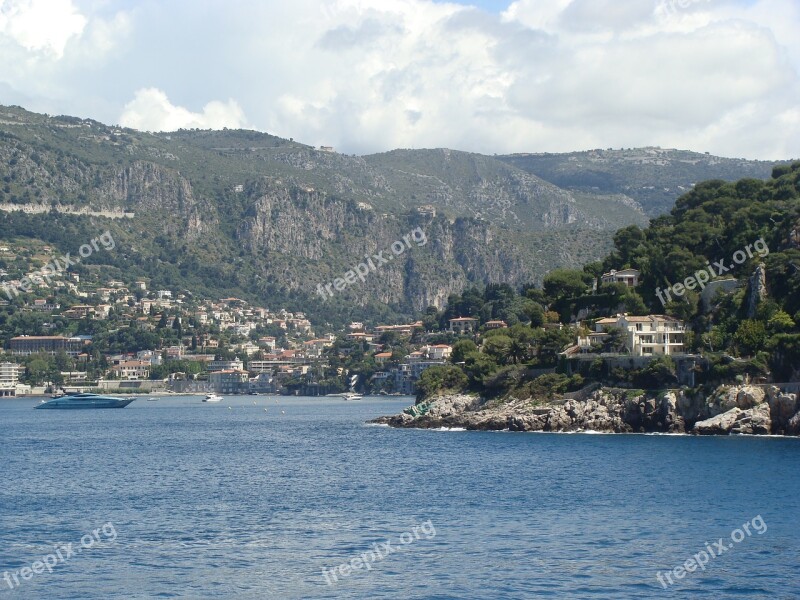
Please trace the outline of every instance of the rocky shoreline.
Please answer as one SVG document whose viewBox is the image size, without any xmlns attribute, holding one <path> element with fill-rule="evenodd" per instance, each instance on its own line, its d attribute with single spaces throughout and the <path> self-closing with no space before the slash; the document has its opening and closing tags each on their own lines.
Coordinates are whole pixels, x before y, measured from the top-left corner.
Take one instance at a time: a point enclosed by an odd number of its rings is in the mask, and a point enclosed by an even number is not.
<svg viewBox="0 0 800 600">
<path fill-rule="evenodd" d="M 690 395 L 681 389 L 654 395 L 642 391 L 611 388 L 600 388 L 575 397 L 565 397 L 546 402 L 519 399 L 484 401 L 475 395 L 453 394 L 441 395 L 407 409 L 399 415 L 380 417 L 370 422 L 401 428 L 464 428 L 468 430 L 490 430 L 568 432 L 588 431 L 614 433 L 686 433 L 704 435 L 728 435 L 732 434 L 800 436 L 800 402 L 795 394 L 783 393 L 776 387 L 739 386 L 720 386 L 708 398 L 700 394 Z"/>
</svg>

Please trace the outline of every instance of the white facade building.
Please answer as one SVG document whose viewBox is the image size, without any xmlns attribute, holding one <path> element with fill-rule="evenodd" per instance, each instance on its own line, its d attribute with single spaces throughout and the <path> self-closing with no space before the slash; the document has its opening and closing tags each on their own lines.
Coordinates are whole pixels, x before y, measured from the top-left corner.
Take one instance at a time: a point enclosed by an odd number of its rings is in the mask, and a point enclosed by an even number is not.
<svg viewBox="0 0 800 600">
<path fill-rule="evenodd" d="M 20 377 L 23 371 L 23 367 L 19 364 L 8 362 L 2 362 L 0 365 L 0 396 L 15 396 Z"/>
<path fill-rule="evenodd" d="M 685 352 L 684 340 L 685 326 L 681 320 L 664 315 L 630 316 L 626 314 L 611 318 L 605 318 L 596 322 L 595 326 L 598 333 L 605 331 L 610 328 L 619 328 L 626 334 L 625 343 L 627 349 L 633 356 L 665 355 L 681 354 Z"/>
</svg>

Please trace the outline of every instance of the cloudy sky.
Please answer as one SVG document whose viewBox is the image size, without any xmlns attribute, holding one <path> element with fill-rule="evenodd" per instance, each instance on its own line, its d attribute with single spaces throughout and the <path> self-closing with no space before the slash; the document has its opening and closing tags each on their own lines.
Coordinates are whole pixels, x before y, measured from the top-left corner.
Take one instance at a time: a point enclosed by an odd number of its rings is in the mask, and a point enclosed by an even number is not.
<svg viewBox="0 0 800 600">
<path fill-rule="evenodd" d="M 152 131 L 192 127 L 248 127 L 358 155 L 396 148 L 447 147 L 486 153 L 529 152 L 654 145 L 705 151 L 724 156 L 770 159 L 800 157 L 800 0 L 464 0 L 459 3 L 427 0 L 0 0 L 0 104 L 18 104 L 41 113 L 75 115 Z"/>
</svg>

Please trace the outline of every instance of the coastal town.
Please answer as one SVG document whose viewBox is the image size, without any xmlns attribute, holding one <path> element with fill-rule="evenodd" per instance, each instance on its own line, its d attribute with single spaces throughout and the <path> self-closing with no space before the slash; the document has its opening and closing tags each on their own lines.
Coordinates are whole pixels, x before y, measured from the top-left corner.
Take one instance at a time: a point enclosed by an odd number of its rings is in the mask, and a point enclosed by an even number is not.
<svg viewBox="0 0 800 600">
<path fill-rule="evenodd" d="M 147 280 L 121 281 L 66 272 L 52 281 L 38 280 L 27 295 L 7 293 L 0 301 L 0 311 L 6 312 L 3 355 L 0 361 L 0 397 L 53 393 L 60 390 L 155 394 L 160 393 L 270 394 L 316 396 L 357 391 L 375 394 L 413 395 L 424 370 L 450 363 L 454 344 L 463 339 L 481 343 L 482 336 L 510 327 L 504 320 L 460 315 L 437 321 L 369 325 L 353 321 L 343 330 L 317 333 L 304 313 L 256 306 L 240 298 L 200 299 L 187 290 L 151 289 Z M 624 356 L 646 362 L 648 356 L 684 354 L 682 321 L 661 315 L 639 316 L 620 315 L 564 325 L 551 315 L 541 329 L 559 331 L 560 339 L 558 354 L 576 364 L 593 359 L 616 329 L 623 331 Z M 630 269 L 605 273 L 594 285 L 619 284 L 631 289 L 637 285 L 638 271 Z M 5 287 L 17 285 L 19 281 L 9 280 Z"/>
<path fill-rule="evenodd" d="M 77 273 L 66 273 L 63 279 L 36 282 L 30 294 L 0 298 L 0 310 L 26 316 L 28 330 L 6 337 L 0 369 L 0 396 L 36 395 L 62 389 L 74 391 L 96 390 L 135 393 L 165 392 L 246 394 L 255 393 L 320 395 L 345 391 L 348 372 L 344 365 L 355 353 L 367 355 L 377 368 L 360 387 L 392 394 L 414 394 L 414 382 L 425 368 L 443 363 L 450 357 L 451 345 L 425 342 L 428 336 L 421 335 L 422 322 L 370 327 L 354 321 L 345 332 L 316 335 L 305 313 L 255 306 L 240 298 L 197 300 L 189 291 L 150 290 L 146 280 L 86 282 Z M 98 352 L 98 336 L 87 332 L 103 332 L 106 342 L 117 335 L 116 351 Z M 453 319 L 452 334 L 474 330 L 477 319 Z M 398 346 L 409 349 L 407 354 L 397 355 Z"/>
</svg>

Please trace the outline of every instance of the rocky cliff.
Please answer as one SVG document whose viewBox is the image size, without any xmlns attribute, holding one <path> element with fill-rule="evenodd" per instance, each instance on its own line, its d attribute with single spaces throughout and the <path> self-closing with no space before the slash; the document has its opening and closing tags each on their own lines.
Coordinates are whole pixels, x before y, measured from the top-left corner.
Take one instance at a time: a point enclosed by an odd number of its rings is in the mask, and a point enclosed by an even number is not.
<svg viewBox="0 0 800 600">
<path fill-rule="evenodd" d="M 497 430 L 563 432 L 589 431 L 615 433 L 691 433 L 705 435 L 751 434 L 800 435 L 800 404 L 795 394 L 784 394 L 777 387 L 722 386 L 706 398 L 699 394 L 689 396 L 683 391 L 669 391 L 656 397 L 639 391 L 615 389 L 599 389 L 588 393 L 585 398 L 562 398 L 546 403 L 518 400 L 485 402 L 476 396 L 462 395 L 443 395 L 417 405 L 398 415 L 378 418 L 372 422 L 407 428 L 427 428 L 458 427 L 473 430 Z"/>
<path fill-rule="evenodd" d="M 471 284 L 540 282 L 546 272 L 559 267 L 577 267 L 604 257 L 611 249 L 613 231 L 628 224 L 643 224 L 648 220 L 640 204 L 615 188 L 611 194 L 592 188 L 564 189 L 529 170 L 494 157 L 445 149 L 399 150 L 361 157 L 326 151 L 259 132 L 239 130 L 212 131 L 189 130 L 151 134 L 72 117 L 41 115 L 20 108 L 0 106 L 0 215 L 9 231 L 73 250 L 64 240 L 91 237 L 99 227 L 108 227 L 120 242 L 114 257 L 97 257 L 167 288 L 201 289 L 207 294 L 234 295 L 304 311 L 317 320 L 342 324 L 351 319 L 399 319 L 432 305 L 441 307 L 449 295 Z M 321 303 L 315 287 L 341 277 L 366 255 L 384 250 L 415 228 L 424 227 L 428 242 L 424 247 L 411 248 L 361 282 L 342 291 L 331 302 Z M 69 225 L 70 237 L 53 235 L 53 229 Z M 108 224 L 100 220 L 127 214 L 135 215 Z M 83 217 L 58 220 L 56 214 Z"/>
<path fill-rule="evenodd" d="M 388 255 L 392 244 L 416 229 L 424 234 L 424 242 L 414 242 L 402 253 L 370 273 L 366 280 L 337 293 L 337 297 L 360 306 L 371 300 L 392 305 L 404 305 L 413 310 L 423 310 L 429 305 L 442 306 L 449 294 L 460 291 L 471 282 L 522 284 L 537 279 L 550 265 L 569 262 L 572 252 L 559 259 L 541 251 L 555 244 L 563 246 L 569 243 L 567 236 L 560 232 L 519 234 L 512 240 L 486 221 L 469 218 L 452 219 L 414 212 L 398 215 L 379 212 L 369 205 L 337 197 L 297 183 L 265 178 L 249 190 L 255 198 L 236 228 L 237 244 L 249 253 L 260 266 L 260 275 L 264 281 L 275 281 L 290 289 L 314 295 L 317 284 L 334 281 L 367 257 L 383 251 Z M 574 245 L 572 250 L 587 258 L 603 245 L 601 240 L 587 235 L 582 246 Z"/>
</svg>

